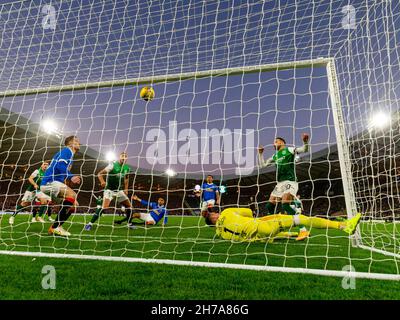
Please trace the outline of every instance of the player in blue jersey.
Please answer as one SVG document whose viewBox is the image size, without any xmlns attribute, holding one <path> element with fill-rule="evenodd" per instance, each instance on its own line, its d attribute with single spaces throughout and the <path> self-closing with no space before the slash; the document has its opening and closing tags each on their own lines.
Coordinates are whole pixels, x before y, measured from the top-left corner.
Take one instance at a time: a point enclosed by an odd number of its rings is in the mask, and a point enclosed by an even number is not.
<svg viewBox="0 0 400 320">
<path fill-rule="evenodd" d="M 145 213 L 141 212 L 132 214 L 129 218 L 127 217 L 121 220 L 115 222 L 116 224 L 120 224 L 125 221 L 128 221 L 128 226 L 131 228 L 135 228 L 132 222 L 133 219 L 136 218 L 142 220 L 147 225 L 156 225 L 163 218 L 163 225 L 166 225 L 168 221 L 168 212 L 165 206 L 165 200 L 161 197 L 159 197 L 157 202 L 148 202 L 139 198 L 139 197 L 133 194 L 132 200 L 139 201 L 143 205 L 149 207 L 149 213 Z"/>
<path fill-rule="evenodd" d="M 206 179 L 206 182 L 203 183 L 200 189 L 195 191 L 196 195 L 201 198 L 201 212 L 204 217 L 208 215 L 208 210 L 212 208 L 216 205 L 219 206 L 220 202 L 220 198 L 219 187 L 215 184 L 213 182 L 213 177 L 212 175 L 208 175 Z"/>
<path fill-rule="evenodd" d="M 56 220 L 49 230 L 49 234 L 64 236 L 68 236 L 72 234 L 62 228 L 62 224 L 69 218 L 77 204 L 77 194 L 66 184 L 80 184 L 81 180 L 80 176 L 74 175 L 70 172 L 74 155 L 80 148 L 80 142 L 78 137 L 74 136 L 70 136 L 66 138 L 64 143 L 65 147 L 54 156 L 49 166 L 44 174 L 41 184 L 40 189 L 43 193 L 53 198 L 60 199 L 61 203 L 61 207 Z"/>
</svg>

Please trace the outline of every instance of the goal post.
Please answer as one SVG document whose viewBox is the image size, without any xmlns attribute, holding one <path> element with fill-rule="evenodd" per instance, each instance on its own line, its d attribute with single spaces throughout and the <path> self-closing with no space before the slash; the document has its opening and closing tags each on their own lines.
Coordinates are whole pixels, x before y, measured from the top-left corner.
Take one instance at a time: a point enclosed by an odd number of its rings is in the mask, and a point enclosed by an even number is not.
<svg viewBox="0 0 400 320">
<path fill-rule="evenodd" d="M 400 274 L 400 88 L 400 46 L 397 39 L 400 17 L 400 1 L 312 1 L 308 0 L 240 1 L 106 1 L 20 1 L 13 0 L 0 4 L 1 35 L 0 62 L 0 254 L 169 264 L 255 270 L 294 272 L 309 274 L 399 280 Z M 32 182 L 44 162 L 49 161 L 63 148 L 65 137 L 78 136 L 82 147 L 74 156 L 71 172 L 81 178 L 81 184 L 70 184 L 80 205 L 64 225 L 70 236 L 56 237 L 48 234 L 51 219 L 60 211 L 60 203 L 52 203 L 46 219 L 37 219 L 35 209 L 45 206 L 36 198 L 36 186 Z M 296 216 L 282 237 L 257 241 L 232 241 L 222 239 L 202 216 L 215 199 L 203 199 L 199 192 L 211 177 L 220 191 L 220 209 L 244 207 L 251 210 L 255 219 L 274 213 L 303 212 L 303 217 Z M 258 164 L 260 152 L 265 160 L 276 155 L 276 137 L 286 144 L 294 169 L 288 175 L 295 202 L 276 205 L 268 202 L 277 185 L 277 165 L 263 167 Z M 129 190 L 106 190 L 98 174 L 112 169 L 123 152 L 127 152 Z M 145 225 L 140 218 L 132 225 L 114 223 L 130 211 L 126 199 L 140 217 L 147 219 L 153 205 L 163 200 L 169 213 L 167 224 Z M 345 222 L 358 213 L 363 214 L 357 231 L 349 237 Z M 153 99 L 144 99 L 140 93 L 143 86 L 151 86 L 155 93 Z M 310 234 L 300 241 L 305 230 L 298 225 L 302 217 Z M 103 208 L 102 197 L 113 197 L 109 208 Z M 309 134 L 309 145 L 304 147 L 303 133 Z"/>
<path fill-rule="evenodd" d="M 335 126 L 336 137 L 340 167 L 345 198 L 347 216 L 350 220 L 357 212 L 357 209 L 351 169 L 352 167 L 347 144 L 348 137 L 346 137 L 344 122 L 342 111 L 341 101 L 334 58 L 330 58 L 326 64 L 327 75 L 329 86 L 329 93 Z M 358 246 L 361 244 L 361 236 L 358 229 L 352 239 L 353 245 Z"/>
<path fill-rule="evenodd" d="M 149 84 L 175 82 L 205 78 L 226 77 L 237 75 L 243 76 L 247 74 L 275 72 L 286 70 L 322 68 L 326 69 L 327 89 L 334 119 L 335 134 L 344 194 L 347 216 L 351 218 L 357 213 L 357 209 L 352 177 L 352 166 L 347 143 L 349 139 L 345 131 L 345 122 L 341 109 L 340 93 L 337 78 L 334 58 L 318 58 L 320 59 L 299 61 L 253 66 L 205 71 L 194 73 L 189 73 L 160 76 L 156 77 L 121 80 L 54 87 L 0 92 L 0 96 L 4 99 L 16 97 L 24 97 L 46 95 L 53 93 L 59 94 L 63 93 L 103 89 L 110 90 L 116 87 L 129 87 Z M 240 265 L 233 263 L 222 264 L 213 262 L 204 262 L 193 259 L 187 261 L 179 259 L 162 259 L 127 257 L 103 257 L 99 255 L 78 255 L 70 253 L 60 254 L 41 252 L 20 252 L 0 250 L 1 254 L 10 254 L 34 256 L 36 254 L 47 257 L 58 257 L 109 260 L 116 261 L 162 263 L 193 266 L 223 267 L 224 265 L 228 268 L 255 270 L 293 272 L 332 276 L 349 276 L 363 278 L 385 279 L 398 280 L 400 276 L 393 274 L 388 274 L 333 270 L 298 267 L 274 266 L 260 266 L 249 264 Z M 362 245 L 362 234 L 358 230 L 352 238 L 352 246 L 373 251 L 382 254 L 387 254 L 399 259 L 399 254 L 392 253 Z M 77 241 L 88 241 L 82 233 L 77 237 Z M 186 229 L 181 223 L 178 235 Z M 155 170 L 153 174 L 160 176 L 162 173 Z M 216 239 L 213 237 L 206 241 L 211 243 Z M 176 246 L 174 250 L 179 250 L 179 245 Z M 144 245 L 146 242 L 146 235 L 144 235 Z M 197 228 L 203 228 L 199 223 Z M 97 157 L 104 156 L 97 153 Z M 122 242 L 122 237 L 117 239 Z M 263 171 L 257 174 L 262 175 Z M 155 241 L 153 236 L 151 241 Z M 163 245 L 161 240 L 160 247 Z M 230 247 L 235 246 L 231 243 Z M 163 231 L 160 236 L 163 237 Z"/>
</svg>

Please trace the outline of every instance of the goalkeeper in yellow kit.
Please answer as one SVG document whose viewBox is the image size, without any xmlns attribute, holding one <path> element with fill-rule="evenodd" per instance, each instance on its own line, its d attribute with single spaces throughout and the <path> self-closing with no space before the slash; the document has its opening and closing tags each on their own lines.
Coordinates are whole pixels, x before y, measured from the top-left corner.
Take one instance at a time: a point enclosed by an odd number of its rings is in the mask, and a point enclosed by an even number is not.
<svg viewBox="0 0 400 320">
<path fill-rule="evenodd" d="M 254 218 L 251 210 L 247 208 L 228 208 L 219 213 L 211 212 L 206 216 L 205 220 L 207 224 L 216 226 L 216 235 L 226 240 L 243 241 L 268 241 L 277 237 L 285 237 L 287 233 L 286 231 L 295 226 L 302 225 L 309 227 L 323 229 L 336 229 L 341 230 L 350 235 L 354 233 L 362 215 L 359 213 L 351 219 L 343 221 L 332 221 L 327 219 L 315 217 L 308 217 L 300 214 L 295 216 L 278 214 L 266 216 L 261 218 Z"/>
</svg>

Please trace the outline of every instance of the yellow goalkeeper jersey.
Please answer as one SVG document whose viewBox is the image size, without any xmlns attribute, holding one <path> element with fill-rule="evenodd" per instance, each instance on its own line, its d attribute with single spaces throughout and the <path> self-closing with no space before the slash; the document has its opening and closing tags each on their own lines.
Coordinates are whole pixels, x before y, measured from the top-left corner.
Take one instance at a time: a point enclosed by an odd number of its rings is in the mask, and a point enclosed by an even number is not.
<svg viewBox="0 0 400 320">
<path fill-rule="evenodd" d="M 228 208 L 223 211 L 217 221 L 216 226 L 216 235 L 222 238 L 227 240 L 242 241 L 253 241 L 257 240 L 257 236 L 258 226 L 260 222 L 258 219 L 254 218 L 251 210 L 247 208 Z"/>
</svg>

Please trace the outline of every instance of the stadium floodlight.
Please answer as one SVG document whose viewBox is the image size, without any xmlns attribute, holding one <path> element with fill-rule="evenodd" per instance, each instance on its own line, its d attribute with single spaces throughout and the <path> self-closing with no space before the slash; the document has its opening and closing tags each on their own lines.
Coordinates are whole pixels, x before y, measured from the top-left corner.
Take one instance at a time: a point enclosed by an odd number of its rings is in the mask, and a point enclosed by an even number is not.
<svg viewBox="0 0 400 320">
<path fill-rule="evenodd" d="M 41 127 L 44 132 L 50 135 L 52 134 L 56 134 L 57 136 L 58 131 L 58 127 L 56 122 L 54 120 L 50 119 L 46 119 L 41 122 Z"/>
<path fill-rule="evenodd" d="M 115 152 L 111 151 L 110 151 L 108 152 L 107 152 L 106 156 L 106 160 L 109 162 L 115 161 L 117 158 Z"/>
<path fill-rule="evenodd" d="M 169 168 L 169 169 L 166 170 L 165 173 L 167 176 L 172 177 L 176 175 L 176 172 L 173 170 Z"/>
<path fill-rule="evenodd" d="M 371 116 L 368 127 L 370 131 L 375 129 L 379 129 L 381 130 L 385 128 L 389 125 L 391 121 L 391 117 L 390 115 L 383 112 L 384 111 L 379 111 Z"/>
</svg>

